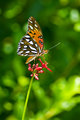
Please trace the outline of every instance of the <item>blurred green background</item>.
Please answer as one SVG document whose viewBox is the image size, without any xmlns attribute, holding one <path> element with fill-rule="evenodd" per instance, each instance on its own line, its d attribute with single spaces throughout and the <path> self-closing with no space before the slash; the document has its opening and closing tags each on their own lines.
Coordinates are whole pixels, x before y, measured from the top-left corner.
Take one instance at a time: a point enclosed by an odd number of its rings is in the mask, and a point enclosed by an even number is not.
<svg viewBox="0 0 80 120">
<path fill-rule="evenodd" d="M 0 3 L 0 59 L 0 120 L 21 120 L 25 99 L 29 84 L 30 78 L 30 73 L 27 69 L 28 67 L 25 63 L 27 57 L 22 57 L 17 55 L 17 49 L 18 43 L 22 37 L 23 37 L 27 30 L 27 21 L 30 16 L 32 16 L 37 20 L 40 25 L 43 32 L 45 49 L 48 49 L 54 45 L 59 42 L 61 42 L 61 44 L 55 48 L 50 50 L 48 54 L 46 55 L 45 56 L 48 63 L 48 67 L 53 71 L 52 73 L 46 70 L 45 69 L 45 73 L 40 75 L 39 77 L 39 81 L 38 81 L 34 79 L 30 96 L 28 104 L 28 107 L 25 120 L 80 120 L 80 0 L 13 0 L 15 1 L 7 0 L 2 0 Z"/>
</svg>

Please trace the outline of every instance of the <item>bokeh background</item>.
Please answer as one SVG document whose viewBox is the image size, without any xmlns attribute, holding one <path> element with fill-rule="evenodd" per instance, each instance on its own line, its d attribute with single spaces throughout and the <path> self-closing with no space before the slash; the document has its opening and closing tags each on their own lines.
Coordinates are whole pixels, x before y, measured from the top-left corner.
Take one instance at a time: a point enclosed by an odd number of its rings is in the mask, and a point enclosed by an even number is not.
<svg viewBox="0 0 80 120">
<path fill-rule="evenodd" d="M 0 2 L 0 120 L 21 120 L 22 112 L 23 112 L 24 104 L 28 88 L 30 80 L 30 73 L 27 69 L 28 67 L 25 63 L 27 57 L 22 57 L 17 55 L 17 51 L 18 43 L 22 37 L 23 37 L 27 30 L 27 21 L 30 16 L 32 16 L 37 20 L 40 25 L 43 32 L 45 49 L 48 49 L 59 42 L 61 42 L 61 44 L 55 48 L 51 49 L 47 55 L 45 55 L 48 66 L 54 72 L 47 71 L 46 69 L 43 75 L 42 73 L 39 77 L 39 81 L 38 81 L 34 79 L 30 96 L 28 104 L 28 108 L 26 112 L 26 116 L 25 120 L 80 120 L 80 0 L 11 0 L 3 0 L 1 1 Z"/>
</svg>

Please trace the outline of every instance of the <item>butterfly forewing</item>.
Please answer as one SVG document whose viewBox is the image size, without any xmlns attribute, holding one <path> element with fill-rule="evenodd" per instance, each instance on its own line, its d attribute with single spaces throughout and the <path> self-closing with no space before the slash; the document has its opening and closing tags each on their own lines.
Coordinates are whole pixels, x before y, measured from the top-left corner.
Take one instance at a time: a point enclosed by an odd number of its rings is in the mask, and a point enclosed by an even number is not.
<svg viewBox="0 0 80 120">
<path fill-rule="evenodd" d="M 27 32 L 33 39 L 34 37 L 34 39 L 37 43 L 41 50 L 42 52 L 43 48 L 43 37 L 42 32 L 38 23 L 33 17 L 30 17 L 28 20 L 28 32 Z"/>
<path fill-rule="evenodd" d="M 35 33 L 36 30 L 39 31 L 40 34 L 42 34 L 42 32 L 38 23 L 33 17 L 30 17 L 28 20 L 28 31 L 34 31 Z"/>
</svg>

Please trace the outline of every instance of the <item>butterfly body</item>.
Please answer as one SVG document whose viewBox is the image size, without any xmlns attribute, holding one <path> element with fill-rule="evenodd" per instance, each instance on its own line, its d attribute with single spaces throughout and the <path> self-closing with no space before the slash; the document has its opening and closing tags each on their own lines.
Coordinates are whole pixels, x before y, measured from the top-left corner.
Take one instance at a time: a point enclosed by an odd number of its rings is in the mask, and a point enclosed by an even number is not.
<svg viewBox="0 0 80 120">
<path fill-rule="evenodd" d="M 18 50 L 17 51 L 18 55 L 23 56 L 29 56 L 29 57 L 26 62 L 27 63 L 28 63 L 35 59 L 36 57 L 41 56 L 44 54 L 45 54 L 49 51 L 48 50 L 44 50 L 43 47 L 43 36 L 39 25 L 36 20 L 32 17 L 31 16 L 28 20 L 28 29 L 27 33 L 20 41 L 18 46 Z"/>
</svg>

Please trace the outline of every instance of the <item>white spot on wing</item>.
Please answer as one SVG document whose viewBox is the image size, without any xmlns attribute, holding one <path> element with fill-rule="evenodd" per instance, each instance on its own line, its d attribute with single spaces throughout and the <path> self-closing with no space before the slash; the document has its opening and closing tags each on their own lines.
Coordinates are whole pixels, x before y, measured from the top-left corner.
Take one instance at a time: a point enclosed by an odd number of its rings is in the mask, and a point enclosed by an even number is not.
<svg viewBox="0 0 80 120">
<path fill-rule="evenodd" d="M 34 23 L 29 19 L 27 20 L 31 23 Z"/>
<path fill-rule="evenodd" d="M 30 51 L 33 53 L 37 53 L 37 51 Z"/>
<path fill-rule="evenodd" d="M 34 45 L 37 47 L 37 44 Z"/>
<path fill-rule="evenodd" d="M 21 41 L 20 43 L 23 44 L 25 43 Z"/>
<path fill-rule="evenodd" d="M 20 54 L 24 52 L 22 51 L 19 52 Z"/>
<path fill-rule="evenodd" d="M 29 55 L 27 54 L 23 55 L 25 56 Z"/>
<path fill-rule="evenodd" d="M 18 46 L 18 50 L 19 49 L 22 47 Z"/>
<path fill-rule="evenodd" d="M 26 35 L 23 37 L 30 38 L 30 36 L 28 35 Z"/>
<path fill-rule="evenodd" d="M 26 44 L 25 46 L 24 44 L 24 48 L 27 48 Z"/>
<path fill-rule="evenodd" d="M 19 51 L 18 53 L 20 56 L 22 52 L 23 54 L 23 51 Z"/>
<path fill-rule="evenodd" d="M 36 50 L 34 47 L 30 46 L 29 45 L 30 49 L 35 50 Z"/>
<path fill-rule="evenodd" d="M 33 45 L 33 42 L 32 41 L 28 42 L 32 45 Z"/>
<path fill-rule="evenodd" d="M 36 23 L 35 26 L 36 27 L 38 27 Z"/>
<path fill-rule="evenodd" d="M 28 42 L 29 42 L 29 39 L 24 39 Z"/>
<path fill-rule="evenodd" d="M 39 46 L 39 53 L 41 53 L 41 50 Z"/>
<path fill-rule="evenodd" d="M 33 31 L 33 28 L 30 24 L 29 26 Z"/>
<path fill-rule="evenodd" d="M 27 50 L 25 47 L 23 50 Z"/>
<path fill-rule="evenodd" d="M 26 53 L 29 53 L 31 51 L 26 51 Z"/>
</svg>

